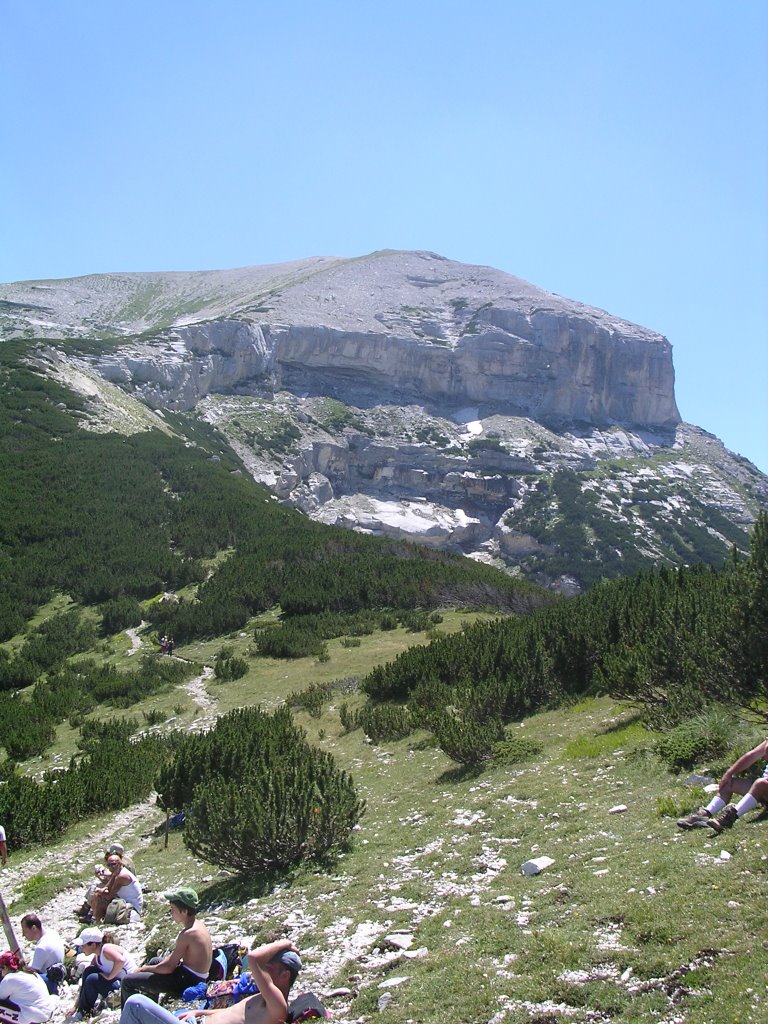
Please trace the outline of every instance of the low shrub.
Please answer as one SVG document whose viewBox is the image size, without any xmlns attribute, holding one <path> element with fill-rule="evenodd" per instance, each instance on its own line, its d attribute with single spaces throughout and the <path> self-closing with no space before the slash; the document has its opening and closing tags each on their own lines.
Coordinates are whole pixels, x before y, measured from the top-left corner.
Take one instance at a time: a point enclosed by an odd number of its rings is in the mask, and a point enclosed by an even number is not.
<svg viewBox="0 0 768 1024">
<path fill-rule="evenodd" d="M 449 712 L 444 712 L 434 717 L 431 727 L 441 749 L 451 760 L 466 766 L 478 766 L 487 762 L 492 758 L 496 745 L 504 739 L 504 730 L 502 720 L 494 717 L 484 721 L 479 721 Z"/>
<path fill-rule="evenodd" d="M 727 709 L 714 706 L 673 729 L 658 739 L 654 745 L 654 750 L 673 772 L 704 765 L 707 760 L 716 757 L 720 757 L 731 748 L 733 737 L 737 729 L 736 717 Z"/>
<path fill-rule="evenodd" d="M 492 759 L 495 764 L 513 764 L 527 760 L 541 753 L 544 745 L 537 741 L 520 736 L 507 736 L 493 747 Z"/>
</svg>

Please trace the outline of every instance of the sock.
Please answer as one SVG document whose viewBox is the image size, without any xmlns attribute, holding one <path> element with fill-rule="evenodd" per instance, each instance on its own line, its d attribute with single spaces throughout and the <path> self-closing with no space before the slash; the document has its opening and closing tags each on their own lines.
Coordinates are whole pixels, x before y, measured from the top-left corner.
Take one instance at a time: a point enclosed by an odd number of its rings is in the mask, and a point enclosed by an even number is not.
<svg viewBox="0 0 768 1024">
<path fill-rule="evenodd" d="M 718 813 L 726 806 L 726 802 L 717 794 L 705 808 L 709 813 L 710 815 L 714 815 Z"/>
<path fill-rule="evenodd" d="M 743 816 L 747 812 L 758 806 L 758 801 L 754 796 L 748 793 L 742 798 L 736 806 L 737 813 L 739 817 Z"/>
</svg>

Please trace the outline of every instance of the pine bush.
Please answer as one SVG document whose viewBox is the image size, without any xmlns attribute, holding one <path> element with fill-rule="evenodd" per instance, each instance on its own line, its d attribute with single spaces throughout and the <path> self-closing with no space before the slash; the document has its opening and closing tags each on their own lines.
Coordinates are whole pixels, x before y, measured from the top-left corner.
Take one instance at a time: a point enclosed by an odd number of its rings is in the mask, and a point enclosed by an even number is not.
<svg viewBox="0 0 768 1024">
<path fill-rule="evenodd" d="M 485 721 L 478 721 L 470 717 L 461 717 L 449 711 L 435 718 L 432 727 L 439 746 L 450 759 L 465 766 L 479 766 L 490 760 L 493 755 L 495 745 L 504 738 L 504 730 L 500 718 L 491 718 Z"/>
<path fill-rule="evenodd" d="M 331 755 L 310 746 L 286 708 L 269 715 L 256 708 L 246 708 L 221 717 L 211 733 L 182 739 L 175 760 L 160 773 L 157 786 L 162 807 L 187 812 L 184 842 L 193 853 L 223 867 L 238 871 L 284 871 L 306 860 L 324 863 L 347 848 L 351 832 L 365 809 L 349 776 L 337 767 Z"/>
</svg>

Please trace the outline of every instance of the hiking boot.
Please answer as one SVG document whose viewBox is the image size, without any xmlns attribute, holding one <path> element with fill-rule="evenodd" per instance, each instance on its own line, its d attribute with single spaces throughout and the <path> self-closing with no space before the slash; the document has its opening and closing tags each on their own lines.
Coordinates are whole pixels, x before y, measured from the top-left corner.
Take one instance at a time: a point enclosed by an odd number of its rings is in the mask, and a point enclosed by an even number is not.
<svg viewBox="0 0 768 1024">
<path fill-rule="evenodd" d="M 714 830 L 717 834 L 721 834 L 724 830 L 732 827 L 738 818 L 738 813 L 734 804 L 728 804 L 718 815 L 707 820 L 706 825 Z"/>
<path fill-rule="evenodd" d="M 710 822 L 712 817 L 710 813 L 704 806 L 693 812 L 687 816 L 677 820 L 678 827 L 685 830 L 706 827 Z"/>
</svg>

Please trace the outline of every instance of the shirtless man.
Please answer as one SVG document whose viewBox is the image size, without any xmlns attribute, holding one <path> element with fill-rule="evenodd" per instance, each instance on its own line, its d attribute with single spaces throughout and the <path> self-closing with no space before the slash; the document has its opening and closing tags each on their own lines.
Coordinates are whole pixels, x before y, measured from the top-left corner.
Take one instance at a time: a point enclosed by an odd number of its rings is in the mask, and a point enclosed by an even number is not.
<svg viewBox="0 0 768 1024">
<path fill-rule="evenodd" d="M 180 887 L 162 894 L 170 903 L 170 914 L 175 923 L 181 926 L 174 948 L 168 956 L 157 962 L 146 965 L 139 971 L 126 975 L 122 982 L 121 991 L 123 1007 L 131 995 L 144 992 L 155 998 L 165 991 L 180 996 L 185 989 L 208 980 L 212 959 L 212 941 L 206 925 L 196 917 L 200 899 L 194 888 Z"/>
<path fill-rule="evenodd" d="M 288 993 L 302 965 L 298 952 L 290 940 L 282 939 L 258 947 L 248 954 L 248 966 L 260 992 L 223 1009 L 213 1010 L 191 1010 L 178 1017 L 141 995 L 134 995 L 124 1005 L 120 1024 L 179 1024 L 179 1019 L 194 1024 L 194 1018 L 206 1016 L 205 1024 L 282 1024 L 286 1021 L 288 1008 Z"/>
</svg>

